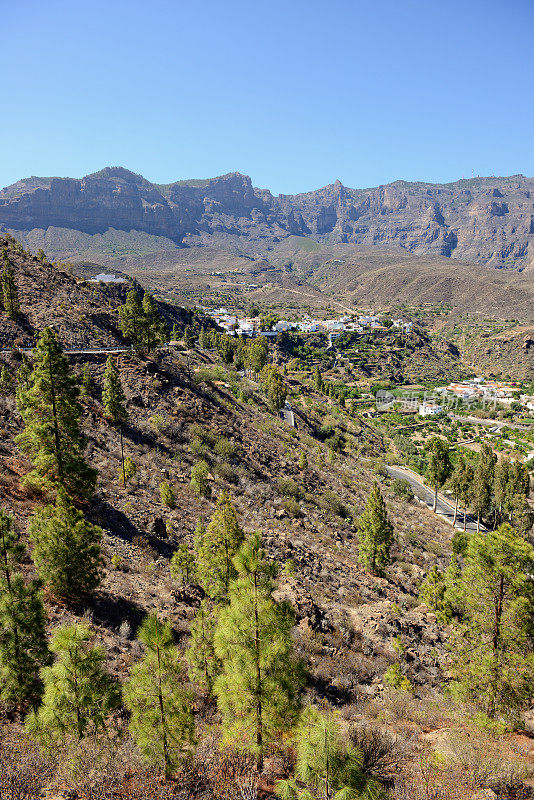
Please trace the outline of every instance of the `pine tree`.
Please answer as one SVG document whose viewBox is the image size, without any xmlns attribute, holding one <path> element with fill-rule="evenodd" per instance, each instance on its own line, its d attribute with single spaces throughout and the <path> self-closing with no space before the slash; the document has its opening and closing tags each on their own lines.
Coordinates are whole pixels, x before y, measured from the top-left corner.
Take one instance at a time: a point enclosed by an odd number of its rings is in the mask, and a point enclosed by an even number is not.
<svg viewBox="0 0 534 800">
<path fill-rule="evenodd" d="M 195 530 L 194 535 L 193 547 L 196 559 L 197 559 L 204 545 L 204 540 L 206 533 L 206 527 L 201 519 L 197 523 Z"/>
<path fill-rule="evenodd" d="M 130 677 L 123 690 L 125 704 L 131 715 L 129 730 L 148 763 L 163 767 L 166 778 L 170 776 L 194 742 L 194 717 L 191 709 L 192 695 L 183 688 L 183 669 L 179 653 L 174 644 L 170 623 L 163 624 L 152 614 L 144 622 L 138 632 L 138 639 L 145 645 L 145 655 L 142 661 L 133 667 Z"/>
<path fill-rule="evenodd" d="M 201 349 L 208 349 L 210 344 L 208 335 L 207 335 L 204 327 L 202 326 L 200 331 L 199 338 L 199 345 Z"/>
<path fill-rule="evenodd" d="M 51 639 L 50 648 L 56 657 L 54 665 L 41 669 L 41 676 L 44 686 L 43 700 L 39 709 L 27 718 L 26 726 L 29 733 L 46 744 L 59 743 L 72 735 L 80 741 L 85 735 L 97 733 L 104 729 L 107 718 L 120 705 L 120 691 L 117 684 L 104 669 L 105 655 L 103 648 L 91 645 L 93 635 L 88 627 L 81 625 L 72 625 L 58 628 Z"/>
<path fill-rule="evenodd" d="M 125 405 L 126 399 L 121 382 L 119 373 L 111 355 L 107 358 L 103 387 L 102 400 L 106 415 L 112 423 L 119 426 L 120 436 L 121 464 L 123 485 L 126 485 L 127 480 L 125 466 L 123 432 L 123 427 L 128 418 L 128 414 Z"/>
<path fill-rule="evenodd" d="M 80 373 L 79 378 L 80 390 L 80 394 L 85 397 L 89 397 L 93 394 L 95 386 L 94 381 L 89 368 L 88 364 L 84 364 Z"/>
<path fill-rule="evenodd" d="M 42 693 L 42 685 L 38 671 L 50 661 L 45 631 L 45 614 L 38 582 L 34 581 L 26 584 L 21 573 L 17 570 L 26 550 L 13 530 L 13 519 L 0 508 L 0 701 L 7 703 L 36 705 Z"/>
<path fill-rule="evenodd" d="M 171 559 L 170 566 L 171 576 L 182 584 L 188 584 L 193 580 L 196 573 L 196 566 L 194 554 L 189 549 L 185 542 L 178 546 Z"/>
<path fill-rule="evenodd" d="M 221 663 L 215 654 L 214 643 L 214 634 L 218 619 L 219 607 L 212 604 L 205 598 L 198 608 L 191 626 L 190 644 L 186 652 L 186 659 L 189 665 L 189 678 L 197 684 L 208 694 L 212 694 L 214 681 L 221 670 Z"/>
<path fill-rule="evenodd" d="M 443 599 L 444 615 L 444 621 L 449 622 L 454 614 L 459 620 L 464 615 L 465 599 L 464 594 L 461 588 L 462 580 L 462 574 L 457 552 L 453 551 L 449 565 L 445 571 L 444 575 L 445 591 Z"/>
<path fill-rule="evenodd" d="M 78 390 L 76 378 L 70 374 L 68 362 L 56 337 L 50 328 L 45 328 L 34 351 L 34 365 L 27 388 L 18 391 L 17 396 L 18 409 L 25 424 L 24 432 L 17 437 L 17 443 L 32 459 L 33 469 L 25 478 L 25 483 L 34 485 L 47 492 L 61 484 L 74 498 L 89 498 L 94 490 L 96 479 L 96 472 L 88 466 L 83 457 L 85 439 L 79 429 L 81 407 L 77 400 Z"/>
<path fill-rule="evenodd" d="M 436 512 L 438 491 L 444 484 L 449 476 L 451 471 L 451 466 L 448 441 L 439 438 L 435 436 L 430 439 L 427 448 L 427 460 L 426 477 L 430 484 L 434 489 L 434 500 L 433 511 Z"/>
<path fill-rule="evenodd" d="M 463 454 L 459 453 L 453 470 L 450 479 L 449 484 L 455 498 L 455 509 L 453 523 L 454 527 L 456 524 L 458 512 L 458 506 L 461 498 L 467 494 L 468 496 L 470 489 L 470 484 L 466 485 L 467 477 L 466 462 Z"/>
<path fill-rule="evenodd" d="M 125 406 L 126 398 L 122 386 L 119 373 L 115 363 L 111 355 L 107 359 L 103 386 L 102 401 L 107 418 L 115 424 L 123 424 L 127 419 L 127 412 Z"/>
<path fill-rule="evenodd" d="M 490 510 L 492 494 L 491 492 L 492 486 L 489 482 L 489 477 L 484 465 L 480 460 L 475 470 L 471 490 L 471 507 L 477 518 L 477 532 L 480 531 L 481 518 Z"/>
<path fill-rule="evenodd" d="M 137 349 L 142 349 L 145 337 L 145 317 L 142 305 L 136 290 L 133 287 L 128 293 L 124 304 L 119 307 L 119 326 L 123 336 L 131 341 Z"/>
<path fill-rule="evenodd" d="M 24 398 L 24 393 L 30 386 L 32 370 L 28 358 L 24 352 L 22 355 L 22 360 L 16 376 L 17 381 L 16 392 L 16 397 L 17 409 L 22 405 Z"/>
<path fill-rule="evenodd" d="M 491 717 L 501 716 L 514 718 L 532 701 L 534 680 L 533 614 L 534 586 L 534 550 L 530 543 L 515 532 L 509 524 L 504 523 L 495 531 L 474 534 L 470 537 L 461 580 L 461 588 L 464 599 L 464 620 L 457 625 L 450 643 L 454 677 L 461 692 L 479 706 Z"/>
<path fill-rule="evenodd" d="M 427 574 L 419 590 L 419 602 L 424 603 L 430 610 L 436 614 L 441 623 L 445 623 L 449 620 L 452 612 L 446 601 L 446 594 L 447 586 L 444 573 L 440 571 L 435 564 Z"/>
<path fill-rule="evenodd" d="M 276 603 L 272 596 L 276 566 L 267 560 L 259 534 L 253 534 L 243 546 L 233 561 L 239 577 L 230 586 L 229 605 L 221 608 L 214 636 L 215 653 L 222 663 L 222 673 L 215 679 L 214 690 L 222 716 L 223 738 L 256 755 L 258 768 L 262 770 L 265 747 L 291 726 L 298 709 L 302 677 L 301 664 L 294 659 L 291 632 L 294 622 L 294 614 L 288 602 Z"/>
<path fill-rule="evenodd" d="M 362 768 L 363 758 L 361 750 L 345 740 L 340 723 L 333 712 L 322 712 L 314 706 L 308 706 L 302 714 L 295 736 L 297 754 L 294 779 L 279 781 L 276 786 L 276 794 L 284 800 L 350 800 L 350 798 L 360 798 L 364 800 L 376 800 L 383 795 L 382 787 L 377 781 L 367 778 Z"/>
<path fill-rule="evenodd" d="M 224 490 L 218 498 L 215 510 L 200 543 L 195 542 L 199 582 L 207 595 L 215 599 L 221 599 L 227 597 L 230 584 L 236 575 L 233 559 L 244 540 L 244 534 L 239 524 L 236 512 L 228 494 Z"/>
<path fill-rule="evenodd" d="M 157 346 L 165 341 L 166 337 L 166 326 L 159 312 L 157 304 L 149 293 L 145 292 L 142 303 L 142 308 L 144 316 L 144 345 L 146 350 L 150 352 Z"/>
<path fill-rule="evenodd" d="M 0 395 L 8 392 L 10 388 L 11 384 L 11 377 L 7 368 L 4 364 L 0 368 Z"/>
<path fill-rule="evenodd" d="M 126 487 L 127 482 L 133 478 L 134 478 L 137 472 L 137 466 L 134 460 L 129 456 L 128 456 L 123 460 L 119 474 L 119 481 Z"/>
<path fill-rule="evenodd" d="M 73 506 L 65 492 L 59 490 L 55 506 L 49 505 L 34 514 L 30 521 L 29 530 L 33 546 L 32 557 L 40 578 L 56 596 L 75 599 L 90 593 L 98 586 L 101 576 L 102 559 L 100 553 L 101 529 L 87 522 L 82 513 Z"/>
<path fill-rule="evenodd" d="M 185 327 L 184 334 L 184 342 L 185 346 L 189 349 L 193 348 L 195 343 L 195 339 L 192 328 L 189 325 Z"/>
<path fill-rule="evenodd" d="M 168 481 L 163 481 L 160 486 L 160 496 L 162 504 L 172 509 L 176 507 L 176 498 L 173 490 L 171 486 Z"/>
<path fill-rule="evenodd" d="M 209 467 L 206 461 L 202 459 L 194 464 L 191 470 L 191 478 L 190 485 L 193 491 L 200 496 L 208 498 L 211 497 L 211 486 L 207 478 L 209 471 Z"/>
<path fill-rule="evenodd" d="M 15 279 L 14 272 L 9 259 L 7 248 L 3 248 L 3 269 L 0 277 L 0 281 L 2 289 L 4 310 L 12 319 L 16 319 L 19 315 L 20 311 L 20 305 L 18 291 Z"/>
<path fill-rule="evenodd" d="M 360 561 L 373 573 L 381 572 L 385 566 L 390 563 L 390 549 L 393 542 L 393 527 L 388 518 L 386 506 L 377 482 L 375 482 L 363 512 L 357 521 Z"/>
</svg>

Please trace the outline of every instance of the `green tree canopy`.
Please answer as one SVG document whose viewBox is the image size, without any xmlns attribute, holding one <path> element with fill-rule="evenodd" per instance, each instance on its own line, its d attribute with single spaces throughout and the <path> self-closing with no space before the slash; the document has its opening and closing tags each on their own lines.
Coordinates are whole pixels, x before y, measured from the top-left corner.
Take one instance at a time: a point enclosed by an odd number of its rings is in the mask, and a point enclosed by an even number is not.
<svg viewBox="0 0 534 800">
<path fill-rule="evenodd" d="M 20 304 L 17 285 L 16 284 L 14 272 L 8 254 L 7 247 L 2 250 L 3 268 L 0 276 L 0 281 L 3 299 L 3 307 L 8 316 L 15 319 L 19 316 L 20 310 Z"/>
<path fill-rule="evenodd" d="M 142 661 L 134 666 L 130 677 L 123 690 L 125 703 L 131 715 L 130 728 L 132 735 L 148 763 L 163 767 L 166 776 L 170 776 L 194 742 L 194 719 L 192 711 L 192 696 L 183 686 L 183 668 L 179 652 L 174 644 L 170 623 L 161 624 L 156 615 L 149 615 L 138 631 L 138 638 L 145 648 L 145 655 Z"/>
<path fill-rule="evenodd" d="M 124 304 L 119 307 L 119 326 L 123 336 L 133 342 L 136 347 L 142 347 L 145 335 L 144 330 L 145 324 L 144 313 L 141 301 L 136 290 L 133 287 L 128 293 Z"/>
<path fill-rule="evenodd" d="M 87 522 L 81 512 L 75 508 L 64 491 L 59 490 L 55 505 L 49 505 L 34 514 L 30 521 L 29 527 L 30 537 L 33 544 L 32 556 L 38 573 L 41 579 L 56 596 L 73 599 L 78 599 L 88 594 L 98 586 L 101 578 L 102 559 L 100 552 L 101 529 Z"/>
<path fill-rule="evenodd" d="M 175 551 L 171 559 L 170 566 L 171 574 L 173 578 L 183 584 L 187 584 L 191 582 L 196 575 L 196 564 L 194 554 L 185 543 L 181 543 Z"/>
<path fill-rule="evenodd" d="M 464 600 L 464 618 L 456 627 L 451 646 L 454 676 L 461 691 L 490 716 L 516 716 L 532 701 L 534 681 L 533 617 L 534 585 L 534 550 L 529 542 L 515 532 L 509 524 L 504 523 L 497 530 L 474 534 L 470 537 L 461 578 L 461 589 Z"/>
<path fill-rule="evenodd" d="M 107 358 L 103 387 L 102 400 L 106 415 L 114 424 L 121 424 L 125 422 L 128 416 L 125 406 L 126 399 L 121 382 L 119 373 L 114 360 L 111 355 Z"/>
<path fill-rule="evenodd" d="M 363 512 L 357 520 L 357 527 L 359 543 L 359 553 L 360 561 L 373 573 L 381 572 L 385 566 L 390 563 L 390 551 L 393 540 L 393 527 L 388 518 L 386 505 L 377 482 L 375 482 Z"/>
<path fill-rule="evenodd" d="M 148 292 L 144 293 L 142 302 L 136 290 L 132 288 L 128 293 L 124 304 L 119 307 L 119 326 L 124 337 L 130 340 L 137 349 L 151 351 L 160 344 L 165 341 L 167 332 L 165 323 L 159 312 L 158 307 L 152 296 Z"/>
<path fill-rule="evenodd" d="M 72 625 L 58 628 L 51 639 L 50 648 L 56 657 L 53 665 L 42 669 L 41 673 L 44 689 L 42 704 L 37 711 L 28 716 L 26 724 L 28 732 L 46 744 L 52 745 L 70 736 L 81 739 L 86 735 L 101 732 L 109 715 L 120 705 L 120 691 L 118 685 L 104 669 L 105 655 L 103 648 L 91 645 L 93 634 L 86 625 Z"/>
<path fill-rule="evenodd" d="M 166 340 L 167 332 L 166 326 L 164 321 L 160 314 L 158 307 L 152 296 L 147 292 L 145 292 L 142 303 L 142 307 L 144 318 L 142 328 L 144 335 L 143 346 L 149 352 Z"/>
<path fill-rule="evenodd" d="M 268 344 L 265 337 L 260 336 L 249 343 L 246 346 L 244 354 L 244 363 L 246 368 L 256 374 L 260 373 L 267 362 L 268 348 Z"/>
<path fill-rule="evenodd" d="M 453 522 L 453 526 L 456 525 L 458 506 L 461 501 L 465 500 L 464 511 L 465 518 L 465 509 L 469 501 L 471 486 L 472 476 L 467 468 L 467 463 L 465 458 L 462 453 L 458 453 L 457 459 L 449 479 L 449 484 L 455 498 L 455 510 Z"/>
<path fill-rule="evenodd" d="M 186 652 L 186 659 L 189 665 L 189 678 L 196 683 L 208 694 L 212 694 L 214 680 L 220 672 L 221 664 L 215 653 L 214 636 L 218 618 L 219 607 L 205 598 L 201 603 L 191 625 L 191 636 L 189 645 Z"/>
<path fill-rule="evenodd" d="M 35 705 L 41 697 L 42 685 L 38 671 L 50 661 L 45 632 L 45 615 L 39 585 L 35 580 L 26 584 L 22 575 L 18 569 L 21 561 L 25 554 L 25 550 L 14 530 L 12 518 L 0 508 L 0 701 L 20 705 L 28 704 Z"/>
<path fill-rule="evenodd" d="M 86 464 L 84 457 L 85 439 L 80 430 L 79 423 L 82 408 L 78 402 L 78 388 L 76 379 L 70 372 L 68 362 L 54 333 L 50 328 L 45 328 L 33 353 L 34 366 L 25 389 L 20 386 L 17 392 L 17 406 L 25 425 L 23 433 L 18 436 L 16 442 L 32 459 L 33 469 L 25 478 L 25 482 L 46 491 L 61 485 L 74 498 L 89 498 L 94 490 L 96 479 L 96 472 Z"/>
<path fill-rule="evenodd" d="M 276 565 L 267 559 L 259 534 L 253 534 L 243 546 L 233 561 L 239 576 L 230 587 L 229 605 L 221 608 L 214 636 L 215 654 L 222 663 L 222 673 L 215 679 L 214 690 L 222 717 L 224 739 L 256 755 L 259 769 L 262 768 L 265 747 L 291 726 L 298 711 L 303 669 L 294 656 L 291 633 L 295 615 L 287 602 L 277 603 L 272 597 Z"/>
<path fill-rule="evenodd" d="M 215 599 L 222 599 L 227 597 L 231 581 L 236 577 L 236 573 L 233 559 L 244 540 L 244 534 L 239 524 L 236 511 L 227 492 L 223 491 L 218 498 L 215 510 L 204 533 L 195 537 L 195 546 L 198 578 L 201 585 L 207 595 Z"/>
<path fill-rule="evenodd" d="M 279 371 L 274 365 L 267 365 L 262 369 L 261 377 L 269 402 L 271 409 L 276 412 L 280 410 L 286 401 L 287 395 L 287 388 Z"/>
<path fill-rule="evenodd" d="M 276 785 L 276 794 L 284 800 L 350 800 L 358 798 L 362 800 L 377 800 L 384 795 L 381 785 L 375 780 L 367 778 L 362 768 L 363 758 L 361 750 L 351 745 L 343 734 L 339 720 L 333 712 L 322 712 L 314 706 L 308 706 L 303 713 L 295 733 L 296 753 L 295 775 L 293 779 L 281 781 Z"/>
<path fill-rule="evenodd" d="M 439 438 L 436 435 L 429 440 L 427 447 L 427 458 L 426 477 L 430 484 L 434 489 L 434 503 L 433 510 L 436 511 L 438 490 L 443 486 L 450 474 L 452 468 L 450 458 L 448 441 Z"/>
</svg>

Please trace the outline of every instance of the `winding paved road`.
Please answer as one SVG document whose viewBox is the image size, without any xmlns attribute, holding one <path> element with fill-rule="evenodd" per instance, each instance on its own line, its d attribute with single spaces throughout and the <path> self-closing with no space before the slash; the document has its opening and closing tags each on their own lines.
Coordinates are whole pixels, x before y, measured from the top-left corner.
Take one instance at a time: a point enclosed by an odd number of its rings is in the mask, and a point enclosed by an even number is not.
<svg viewBox="0 0 534 800">
<path fill-rule="evenodd" d="M 280 411 L 280 416 L 286 423 L 292 427 L 296 427 L 295 419 L 294 417 L 294 413 L 290 404 L 287 400 L 284 405 Z"/>
<path fill-rule="evenodd" d="M 410 469 L 404 467 L 387 465 L 386 469 L 391 477 L 407 480 L 418 500 L 432 510 L 434 502 L 434 494 L 433 490 L 426 486 L 419 475 Z M 438 493 L 437 511 L 436 513 L 452 525 L 454 517 L 454 505 L 445 498 L 442 494 Z M 476 531 L 476 519 L 468 513 L 467 518 L 467 531 Z M 455 528 L 459 530 L 463 530 L 463 512 L 459 511 Z M 487 530 L 481 523 L 480 530 Z"/>
</svg>

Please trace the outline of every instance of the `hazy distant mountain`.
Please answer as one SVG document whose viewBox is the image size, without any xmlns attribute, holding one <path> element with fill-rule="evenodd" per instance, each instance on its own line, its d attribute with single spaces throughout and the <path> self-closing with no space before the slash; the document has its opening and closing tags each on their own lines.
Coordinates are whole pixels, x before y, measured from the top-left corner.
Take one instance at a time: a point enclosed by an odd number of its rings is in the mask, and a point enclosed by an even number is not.
<svg viewBox="0 0 534 800">
<path fill-rule="evenodd" d="M 29 244 L 44 244 L 53 257 L 68 257 L 80 251 L 112 256 L 117 250 L 142 256 L 146 248 L 174 249 L 186 245 L 208 245 L 250 253 L 266 252 L 287 236 L 307 236 L 322 242 L 390 246 L 400 246 L 416 254 L 438 255 L 491 266 L 521 269 L 534 268 L 534 179 L 521 176 L 476 178 L 448 184 L 412 183 L 401 181 L 371 189 L 354 190 L 338 182 L 307 194 L 274 196 L 267 190 L 253 188 L 250 178 L 237 172 L 207 180 L 181 181 L 165 185 L 153 184 L 124 168 L 107 168 L 81 179 L 30 177 L 0 191 L 0 228 L 13 231 Z"/>
</svg>

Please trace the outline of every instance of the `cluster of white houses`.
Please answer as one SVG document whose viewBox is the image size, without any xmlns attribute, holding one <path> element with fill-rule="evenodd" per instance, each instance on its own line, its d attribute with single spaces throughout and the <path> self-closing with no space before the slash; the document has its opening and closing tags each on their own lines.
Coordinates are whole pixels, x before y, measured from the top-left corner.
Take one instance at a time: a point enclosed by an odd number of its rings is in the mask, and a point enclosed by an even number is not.
<svg viewBox="0 0 534 800">
<path fill-rule="evenodd" d="M 338 318 L 323 320 L 315 319 L 305 316 L 300 320 L 295 322 L 280 320 L 275 323 L 270 330 L 261 330 L 261 317 L 247 317 L 243 318 L 229 312 L 223 308 L 215 310 L 205 310 L 229 335 L 260 336 L 274 337 L 279 333 L 295 330 L 304 333 L 327 332 L 332 338 L 347 332 L 353 332 L 364 334 L 370 330 L 383 328 L 378 315 L 352 316 L 343 316 Z M 405 333 L 411 333 L 413 323 L 398 319 L 392 320 L 393 327 L 398 329 Z"/>
<path fill-rule="evenodd" d="M 510 406 L 515 402 L 519 402 L 522 406 L 530 411 L 534 411 L 534 396 L 522 394 L 518 396 L 516 387 L 497 381 L 486 381 L 483 377 L 459 382 L 454 382 L 446 386 L 436 388 L 435 393 L 443 397 L 443 404 L 449 406 L 451 400 L 464 403 L 484 402 L 489 403 L 498 403 Z M 443 412 L 443 406 L 435 402 L 430 402 L 419 405 L 419 415 L 424 416 L 433 416 Z"/>
</svg>

